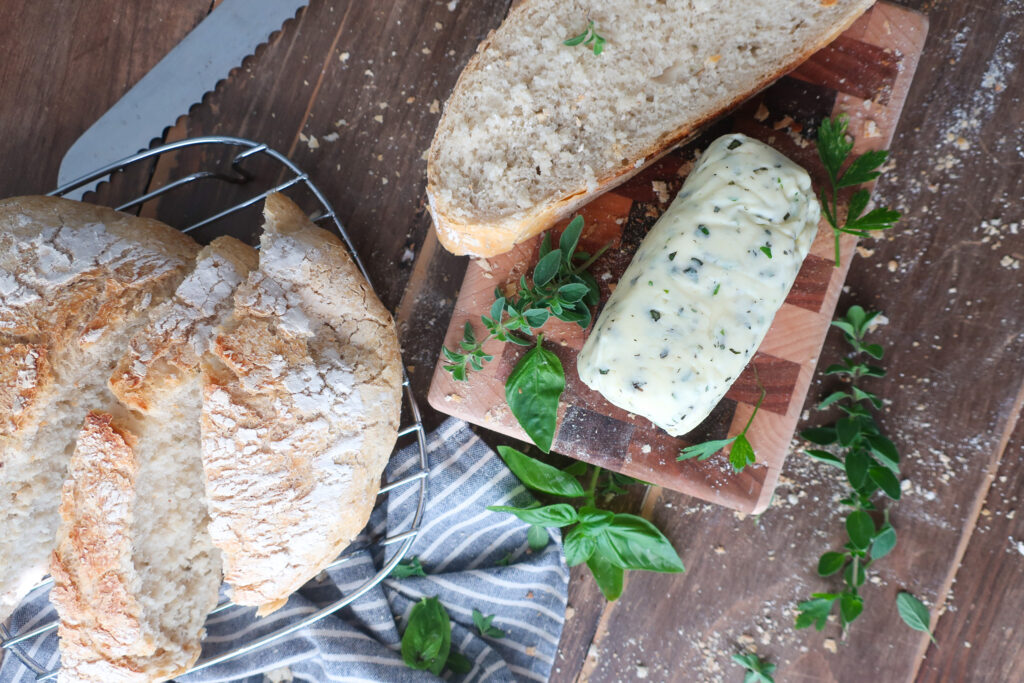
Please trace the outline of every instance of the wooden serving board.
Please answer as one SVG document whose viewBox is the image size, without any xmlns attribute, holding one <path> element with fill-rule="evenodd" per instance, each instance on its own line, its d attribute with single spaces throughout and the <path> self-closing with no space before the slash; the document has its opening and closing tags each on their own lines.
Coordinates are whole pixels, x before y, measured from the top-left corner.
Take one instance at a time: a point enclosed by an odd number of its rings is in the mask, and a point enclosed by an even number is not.
<svg viewBox="0 0 1024 683">
<path fill-rule="evenodd" d="M 553 450 L 596 465 L 745 512 L 760 512 L 768 506 L 804 402 L 856 245 L 855 237 L 843 236 L 841 267 L 834 267 L 834 235 L 823 219 L 818 235 L 787 298 L 754 358 L 707 420 L 684 438 L 672 437 L 645 419 L 613 406 L 581 382 L 576 371 L 576 356 L 589 331 L 554 319 L 544 326 L 545 346 L 555 352 L 564 364 L 566 383 Z M 580 211 L 586 220 L 580 248 L 591 252 L 611 240 L 613 247 L 591 268 L 602 289 L 602 306 L 646 233 L 672 200 L 700 152 L 717 136 L 736 130 L 768 143 L 810 171 L 816 188 L 824 186 L 825 177 L 812 140 L 823 117 L 848 112 L 855 153 L 886 148 L 892 139 L 921 51 L 927 20 L 918 13 L 883 2 L 870 10 L 839 38 L 791 73 L 706 129 L 696 139 L 662 157 L 626 183 L 594 199 Z M 529 442 L 509 410 L 504 397 L 504 381 L 525 349 L 491 341 L 484 348 L 496 358 L 464 382 L 456 382 L 442 368 L 443 358 L 436 365 L 428 398 L 434 409 Z M 444 343 L 455 349 L 468 320 L 482 336 L 481 315 L 488 312 L 497 287 L 513 290 L 521 275 L 533 272 L 541 236 L 497 257 L 470 261 Z M 704 462 L 675 460 L 681 446 L 738 433 L 749 418 L 760 392 L 758 381 L 768 392 L 748 435 L 757 455 L 757 464 L 735 475 L 723 452 Z M 555 241 L 566 220 L 553 228 Z"/>
</svg>

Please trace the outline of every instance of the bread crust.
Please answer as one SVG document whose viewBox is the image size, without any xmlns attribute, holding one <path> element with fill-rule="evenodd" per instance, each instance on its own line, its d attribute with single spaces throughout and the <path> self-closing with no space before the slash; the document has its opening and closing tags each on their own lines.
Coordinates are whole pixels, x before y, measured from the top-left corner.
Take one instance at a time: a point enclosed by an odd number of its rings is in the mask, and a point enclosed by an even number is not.
<svg viewBox="0 0 1024 683">
<path fill-rule="evenodd" d="M 828 32 L 796 54 L 783 66 L 749 89 L 734 94 L 721 106 L 702 117 L 666 131 L 657 139 L 626 159 L 626 162 L 607 170 L 598 176 L 595 189 L 589 192 L 583 183 L 570 193 L 547 200 L 515 215 L 489 220 L 467 221 L 456 217 L 452 208 L 438 198 L 438 137 L 444 127 L 449 105 L 460 97 L 468 74 L 479 70 L 483 55 L 491 46 L 498 33 L 507 26 L 514 25 L 518 16 L 529 11 L 530 0 L 526 0 L 512 8 L 502 25 L 484 39 L 458 79 L 440 120 L 427 159 L 427 199 L 436 234 L 442 245 L 453 254 L 489 257 L 504 253 L 517 244 L 544 231 L 594 198 L 626 181 L 697 133 L 701 127 L 726 113 L 798 66 L 849 28 L 857 18 L 873 4 L 875 0 L 855 0 L 850 12 Z"/>
<path fill-rule="evenodd" d="M 376 500 L 380 477 L 396 440 L 400 408 L 401 360 L 393 320 L 361 275 L 338 238 L 312 224 L 295 204 L 280 194 L 267 197 L 260 266 L 236 294 L 234 315 L 220 327 L 204 360 L 203 456 L 214 541 L 224 554 L 225 574 L 235 603 L 258 606 L 261 615 L 283 606 L 288 596 L 334 559 L 364 527 Z"/>
<path fill-rule="evenodd" d="M 0 528 L 0 620 L 4 619 L 45 572 L 59 521 L 58 506 L 60 489 L 77 432 L 88 409 L 110 410 L 117 402 L 104 387 L 117 350 L 145 320 L 148 307 L 170 296 L 188 271 L 199 248 L 192 239 L 167 225 L 98 206 L 51 197 L 31 196 L 0 200 L 0 412 Z"/>
</svg>

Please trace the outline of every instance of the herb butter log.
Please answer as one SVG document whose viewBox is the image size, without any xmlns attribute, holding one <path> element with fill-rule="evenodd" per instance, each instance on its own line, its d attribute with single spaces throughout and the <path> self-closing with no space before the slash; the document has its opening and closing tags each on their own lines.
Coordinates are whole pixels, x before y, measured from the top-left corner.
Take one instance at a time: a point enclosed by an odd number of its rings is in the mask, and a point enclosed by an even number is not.
<svg viewBox="0 0 1024 683">
<path fill-rule="evenodd" d="M 714 140 L 698 162 L 672 204 L 647 235 L 613 293 L 577 359 L 579 378 L 615 405 L 647 418 L 674 436 L 684 434 L 697 426 L 716 406 L 757 349 L 793 283 L 817 231 L 820 209 L 806 171 L 772 148 L 738 133 Z"/>
</svg>

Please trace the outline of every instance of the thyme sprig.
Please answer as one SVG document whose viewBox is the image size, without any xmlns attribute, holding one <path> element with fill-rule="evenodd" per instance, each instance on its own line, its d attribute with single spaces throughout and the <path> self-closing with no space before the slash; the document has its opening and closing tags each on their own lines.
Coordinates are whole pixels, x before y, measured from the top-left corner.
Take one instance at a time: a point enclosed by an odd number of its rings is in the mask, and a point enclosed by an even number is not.
<svg viewBox="0 0 1024 683">
<path fill-rule="evenodd" d="M 741 432 L 735 436 L 725 439 L 711 440 L 682 448 L 676 460 L 680 461 L 695 458 L 701 461 L 706 460 L 727 446 L 732 444 L 729 454 L 729 460 L 735 472 L 740 472 L 748 465 L 752 465 L 757 461 L 753 448 L 746 436 L 766 395 L 766 390 L 761 386 L 761 394 L 748 421 Z"/>
</svg>

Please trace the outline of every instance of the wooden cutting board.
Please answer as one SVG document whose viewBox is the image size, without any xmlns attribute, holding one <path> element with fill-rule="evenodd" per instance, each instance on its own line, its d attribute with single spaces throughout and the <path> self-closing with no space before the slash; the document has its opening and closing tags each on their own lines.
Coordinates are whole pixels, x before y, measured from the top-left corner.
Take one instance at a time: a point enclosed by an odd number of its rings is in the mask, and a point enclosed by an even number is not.
<svg viewBox="0 0 1024 683">
<path fill-rule="evenodd" d="M 833 266 L 834 235 L 823 219 L 816 239 L 785 302 L 751 363 L 705 422 L 684 438 L 672 437 L 645 419 L 613 406 L 581 382 L 576 371 L 576 356 L 589 331 L 554 319 L 544 326 L 545 346 L 556 353 L 564 365 L 566 381 L 553 450 L 602 467 L 745 512 L 757 513 L 767 508 L 790 444 L 839 295 L 855 252 L 856 238 L 843 236 L 841 267 Z M 788 75 L 703 131 L 696 139 L 656 161 L 633 179 L 593 200 L 580 211 L 586 220 L 580 248 L 590 252 L 612 240 L 614 247 L 591 268 L 602 287 L 602 306 L 648 230 L 669 204 L 701 151 L 717 136 L 736 130 L 768 143 L 810 171 L 816 187 L 824 187 L 825 176 L 813 143 L 820 120 L 835 113 L 848 112 L 856 153 L 889 147 L 923 46 L 928 20 L 921 14 L 883 2 L 870 10 L 839 38 Z M 490 341 L 484 348 L 496 358 L 465 382 L 454 382 L 438 361 L 428 397 L 435 409 L 496 431 L 529 441 L 509 411 L 504 396 L 504 381 L 525 349 Z M 470 261 L 444 343 L 455 349 L 467 320 L 482 334 L 486 334 L 479 317 L 489 311 L 495 287 L 512 286 L 535 265 L 541 236 L 497 257 Z M 758 381 L 768 392 L 748 435 L 757 455 L 757 464 L 735 475 L 723 452 L 704 462 L 675 460 L 681 446 L 737 434 L 749 418 L 760 392 Z M 554 241 L 567 220 L 555 227 Z"/>
</svg>

